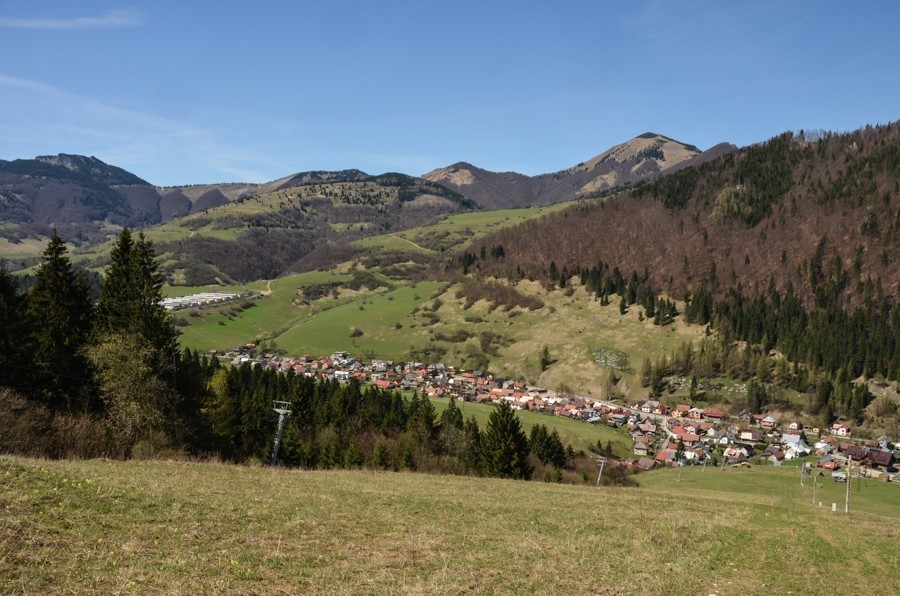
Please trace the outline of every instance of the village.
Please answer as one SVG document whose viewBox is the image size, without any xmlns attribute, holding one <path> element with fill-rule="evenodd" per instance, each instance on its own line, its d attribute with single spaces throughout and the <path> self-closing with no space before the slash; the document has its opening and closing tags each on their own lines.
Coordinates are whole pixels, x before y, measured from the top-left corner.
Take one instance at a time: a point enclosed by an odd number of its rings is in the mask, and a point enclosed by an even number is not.
<svg viewBox="0 0 900 596">
<path fill-rule="evenodd" d="M 309 355 L 294 357 L 259 352 L 255 344 L 249 343 L 224 354 L 214 354 L 222 361 L 237 366 L 245 364 L 313 378 L 374 385 L 385 390 L 417 391 L 430 398 L 449 398 L 494 406 L 506 401 L 514 410 L 525 410 L 624 429 L 633 440 L 633 456 L 616 463 L 622 469 L 637 471 L 688 465 L 745 466 L 762 463 L 779 466 L 788 461 L 804 458 L 804 462 L 832 475 L 836 482 L 845 481 L 848 467 L 868 478 L 900 483 L 898 467 L 899 444 L 884 436 L 874 440 L 853 439 L 851 427 L 837 423 L 826 428 L 808 427 L 796 420 L 783 423 L 763 413 L 742 412 L 732 416 L 717 408 L 699 408 L 684 404 L 669 405 L 654 400 L 619 403 L 527 385 L 524 381 L 500 379 L 482 371 L 462 370 L 442 363 L 401 362 L 377 359 L 367 361 L 341 350 L 323 358 Z"/>
</svg>

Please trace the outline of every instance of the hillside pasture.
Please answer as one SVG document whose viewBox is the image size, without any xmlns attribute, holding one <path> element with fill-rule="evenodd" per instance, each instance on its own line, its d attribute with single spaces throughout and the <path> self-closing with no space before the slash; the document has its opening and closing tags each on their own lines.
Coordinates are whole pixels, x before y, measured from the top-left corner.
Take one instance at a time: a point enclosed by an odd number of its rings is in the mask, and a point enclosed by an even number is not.
<svg viewBox="0 0 900 596">
<path fill-rule="evenodd" d="M 413 248 L 421 252 L 432 254 L 446 252 L 461 248 L 476 238 L 568 207 L 572 203 L 561 203 L 550 206 L 516 209 L 485 211 L 477 211 L 445 216 L 437 223 L 399 232 L 374 236 L 355 241 L 350 245 L 359 248 L 388 252 Z"/>
<path fill-rule="evenodd" d="M 640 475 L 641 488 L 613 488 L 390 472 L 277 470 L 221 464 L 150 461 L 38 461 L 5 456 L 0 459 L 0 503 L 0 591 L 7 593 L 95 592 L 382 593 L 451 594 L 591 593 L 602 594 L 714 594 L 719 595 L 829 593 L 892 594 L 899 593 L 897 506 L 886 505 L 889 486 L 867 487 L 854 497 L 860 508 L 848 516 L 808 504 L 809 495 L 790 471 L 763 467 L 740 471 L 686 470 L 680 483 L 674 469 Z"/>
<path fill-rule="evenodd" d="M 619 379 L 619 389 L 640 389 L 639 376 L 641 363 L 645 357 L 654 361 L 661 356 L 673 354 L 683 342 L 698 342 L 703 333 L 703 327 L 686 325 L 680 319 L 670 325 L 656 326 L 649 320 L 640 321 L 639 307 L 635 306 L 622 315 L 614 304 L 603 306 L 579 285 L 575 284 L 571 295 L 559 290 L 547 291 L 540 283 L 523 280 L 514 286 L 522 294 L 539 298 L 546 305 L 538 310 L 494 308 L 485 300 L 479 300 L 466 309 L 465 299 L 456 297 L 460 290 L 459 286 L 450 286 L 440 297 L 442 306 L 435 312 L 441 319 L 433 328 L 447 335 L 464 328 L 476 334 L 488 332 L 507 340 L 496 346 L 496 354 L 489 356 L 491 371 L 505 378 L 523 379 L 535 385 L 558 390 L 576 392 L 595 397 L 607 397 L 612 370 L 597 363 L 594 354 L 600 345 L 616 351 L 620 359 L 627 356 L 627 369 L 614 371 Z M 448 344 L 448 361 L 465 362 L 472 352 L 473 340 L 465 344 Z M 540 355 L 546 345 L 552 363 L 543 371 L 540 366 Z"/>
</svg>

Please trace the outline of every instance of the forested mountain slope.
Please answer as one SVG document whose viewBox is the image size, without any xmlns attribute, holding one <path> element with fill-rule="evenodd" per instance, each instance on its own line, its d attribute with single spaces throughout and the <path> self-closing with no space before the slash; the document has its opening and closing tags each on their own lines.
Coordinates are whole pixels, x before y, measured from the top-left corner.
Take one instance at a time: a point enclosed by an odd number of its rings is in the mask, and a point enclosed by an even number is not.
<svg viewBox="0 0 900 596">
<path fill-rule="evenodd" d="M 560 271 L 566 267 L 570 272 L 602 262 L 618 267 L 623 274 L 646 271 L 656 287 L 676 297 L 696 292 L 703 280 L 714 274 L 713 292 L 721 295 L 732 285 L 767 287 L 771 277 L 777 289 L 784 291 L 790 283 L 808 305 L 824 290 L 849 303 L 860 303 L 868 279 L 886 296 L 895 298 L 900 274 L 900 126 L 896 123 L 843 134 L 826 134 L 813 140 L 789 132 L 764 143 L 729 153 L 695 167 L 688 167 L 633 191 L 602 201 L 591 201 L 503 231 L 475 243 L 473 253 L 485 246 L 487 258 L 476 263 L 484 273 L 546 278 L 552 261 Z M 491 246 L 503 246 L 503 257 L 491 258 Z"/>
<path fill-rule="evenodd" d="M 637 303 L 651 316 L 661 311 L 669 317 L 674 306 L 661 309 L 656 294 L 688 299 L 685 313 L 689 322 L 710 323 L 727 338 L 746 340 L 764 350 L 778 347 L 790 360 L 807 363 L 834 376 L 836 386 L 847 388 L 848 377 L 880 375 L 900 380 L 900 137 L 900 126 L 896 123 L 843 134 L 803 135 L 786 134 L 671 175 L 626 194 L 620 194 L 606 201 L 587 202 L 481 239 L 447 267 L 451 270 L 476 271 L 489 275 L 536 278 L 561 287 L 576 274 L 602 298 L 614 293 L 623 296 L 622 309 Z M 822 405 L 830 402 L 829 384 L 820 383 Z M 803 375 L 794 380 L 799 391 L 809 388 Z"/>
</svg>

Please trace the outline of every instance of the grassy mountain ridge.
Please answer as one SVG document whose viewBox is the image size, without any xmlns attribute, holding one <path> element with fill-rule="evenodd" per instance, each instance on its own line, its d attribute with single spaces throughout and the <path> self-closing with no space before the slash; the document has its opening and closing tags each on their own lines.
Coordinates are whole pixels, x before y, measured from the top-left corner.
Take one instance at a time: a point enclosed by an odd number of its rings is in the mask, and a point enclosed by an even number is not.
<svg viewBox="0 0 900 596">
<path fill-rule="evenodd" d="M 131 173 L 91 157 L 61 154 L 57 156 L 44 156 L 29 160 L 0 161 L 0 256 L 37 256 L 33 241 L 43 242 L 54 229 L 74 246 L 83 248 L 102 243 L 124 226 L 135 228 L 164 224 L 254 197 L 305 186 L 345 183 L 361 184 L 367 181 L 379 187 L 396 187 L 396 199 L 413 207 L 420 207 L 432 196 L 432 205 L 445 201 L 444 209 L 475 209 L 477 205 L 461 195 L 432 182 L 401 174 L 389 173 L 374 177 L 358 170 L 301 172 L 263 184 L 224 183 L 166 187 L 155 187 Z M 292 251 L 293 258 L 285 265 L 306 253 L 316 238 L 303 237 Z M 371 206 L 385 206 L 370 198 L 361 202 Z M 272 277 L 281 273 L 282 269 L 268 269 L 267 274 Z M 336 219 L 337 224 L 354 217 L 343 214 Z M 361 214 L 354 219 L 364 222 L 372 214 Z M 347 207 L 355 204 L 350 198 L 351 193 L 343 203 Z M 422 223 L 428 219 L 414 219 L 414 223 Z"/>
<path fill-rule="evenodd" d="M 198 209 L 203 201 L 210 201 L 210 207 L 144 230 L 163 259 L 163 266 L 173 282 L 188 285 L 243 283 L 258 279 L 271 279 L 293 272 L 310 270 L 325 265 L 329 266 L 351 258 L 358 250 L 347 245 L 355 240 L 386 232 L 397 232 L 427 224 L 442 216 L 472 210 L 478 206 L 461 195 L 429 181 L 401 174 L 390 173 L 377 176 L 339 175 L 344 181 L 327 180 L 284 187 L 282 183 L 275 186 L 279 189 L 230 200 L 217 189 L 207 189 L 195 199 L 192 209 Z M 108 245 L 83 252 L 82 256 L 101 264 Z"/>
</svg>

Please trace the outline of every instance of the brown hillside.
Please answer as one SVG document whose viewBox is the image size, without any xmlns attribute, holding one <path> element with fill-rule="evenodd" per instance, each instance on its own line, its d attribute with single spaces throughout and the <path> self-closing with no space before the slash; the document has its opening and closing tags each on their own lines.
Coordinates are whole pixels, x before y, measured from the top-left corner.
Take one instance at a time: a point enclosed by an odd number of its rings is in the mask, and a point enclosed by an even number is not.
<svg viewBox="0 0 900 596">
<path fill-rule="evenodd" d="M 620 194 L 605 201 L 592 201 L 500 232 L 476 243 L 471 251 L 478 255 L 485 246 L 486 259 L 477 261 L 483 273 L 544 278 L 552 260 L 560 270 L 594 266 L 599 259 L 628 273 L 647 270 L 654 285 L 676 297 L 693 292 L 714 266 L 721 291 L 740 282 L 745 289 L 767 285 L 771 276 L 781 290 L 790 282 L 808 302 L 812 297 L 812 280 L 820 286 L 838 271 L 835 256 L 848 277 L 844 296 L 854 302 L 865 279 L 880 280 L 885 295 L 895 297 L 900 279 L 900 125 L 894 124 L 813 140 L 787 133 L 766 143 L 731 152 L 706 163 L 677 172 L 633 192 Z M 490 256 L 495 245 L 503 245 L 502 257 Z M 816 253 L 824 237 L 824 252 L 817 260 Z"/>
<path fill-rule="evenodd" d="M 696 148 L 654 133 L 645 133 L 625 143 L 615 146 L 587 161 L 558 172 L 529 176 L 513 172 L 493 172 L 462 162 L 430 172 L 423 177 L 460 193 L 488 209 L 515 208 L 555 203 L 579 198 L 604 195 L 614 191 L 636 186 L 650 180 L 688 160 L 694 159 L 702 153 Z"/>
</svg>

